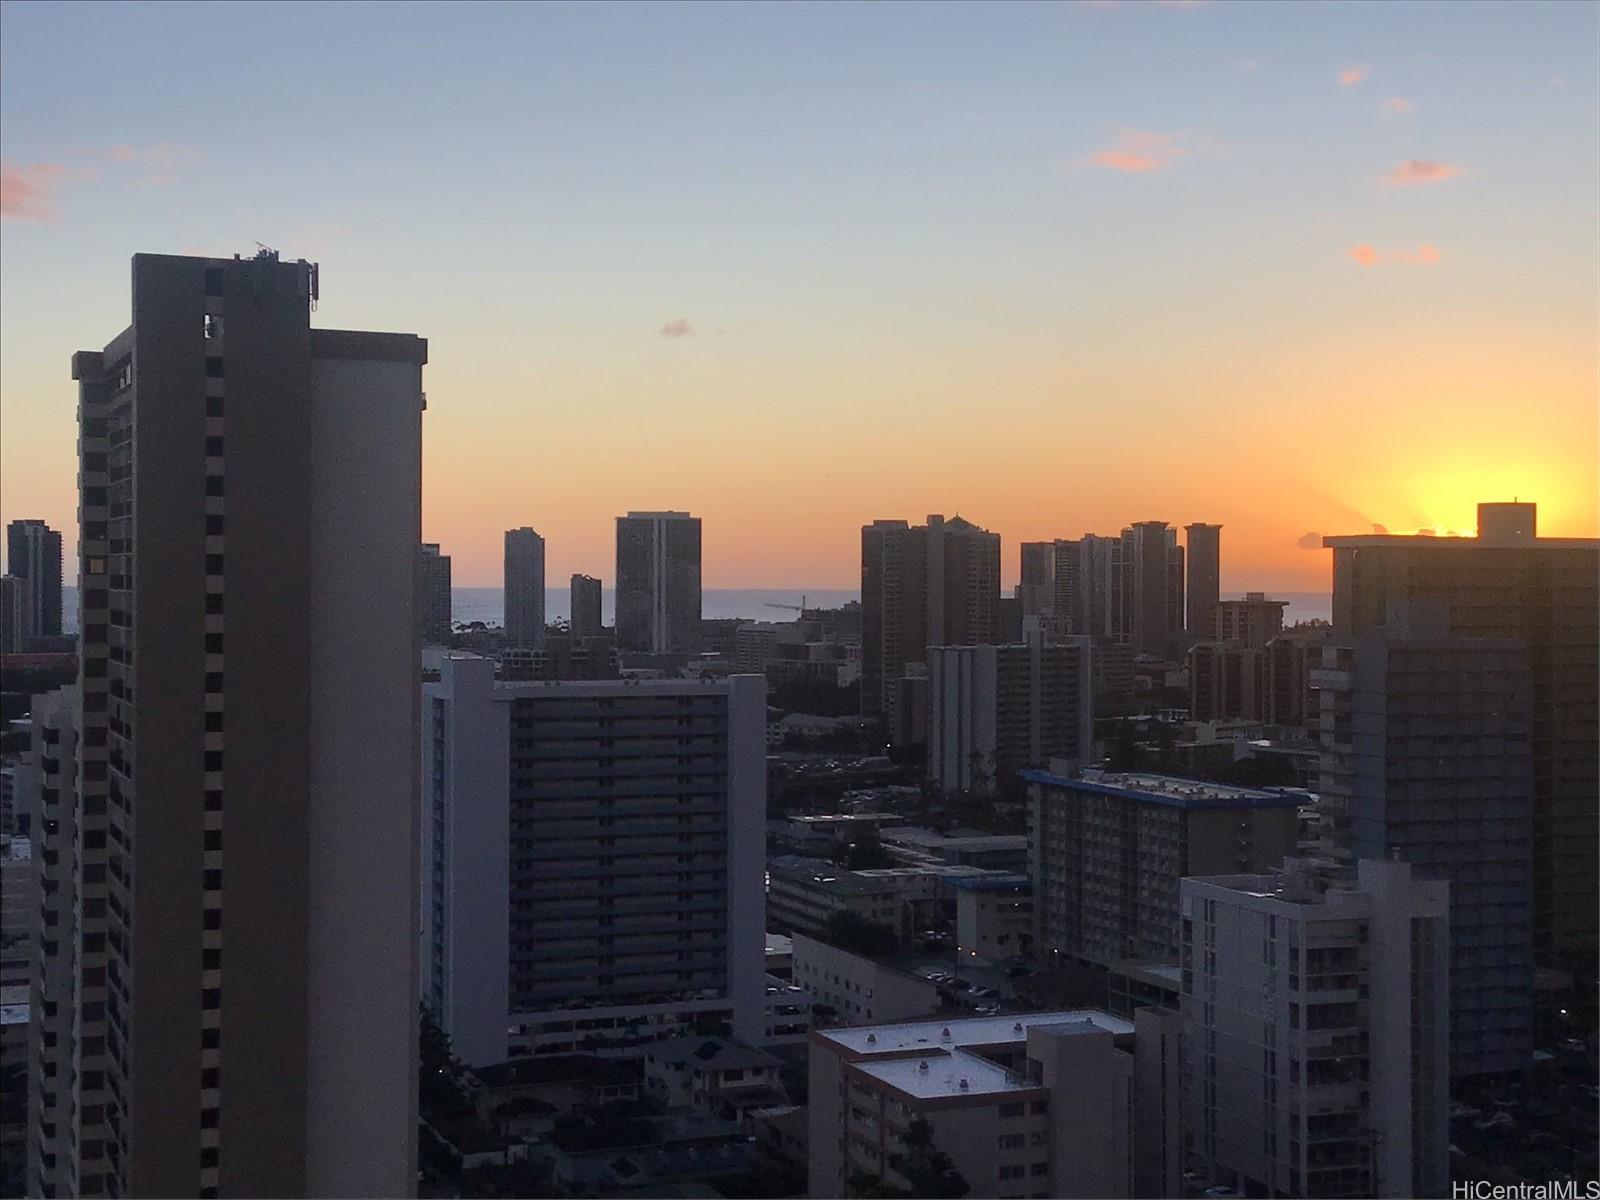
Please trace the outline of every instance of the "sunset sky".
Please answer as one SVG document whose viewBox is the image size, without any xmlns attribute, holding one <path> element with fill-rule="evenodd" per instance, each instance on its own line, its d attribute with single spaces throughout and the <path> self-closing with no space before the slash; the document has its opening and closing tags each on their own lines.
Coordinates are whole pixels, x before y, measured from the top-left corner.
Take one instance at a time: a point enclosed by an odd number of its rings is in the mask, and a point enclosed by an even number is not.
<svg viewBox="0 0 1600 1200">
<path fill-rule="evenodd" d="M 1016 577 L 1018 541 L 1114 532 L 1135 519 L 1223 523 L 1223 588 L 1326 588 L 1330 557 L 1307 534 L 1472 529 L 1478 499 L 1537 499 L 1542 534 L 1594 535 L 1597 522 L 1597 8 L 1590 4 L 1155 3 L 795 5 L 75 5 L 12 2 L 0 7 L 0 520 L 36 516 L 74 532 L 74 350 L 101 346 L 129 321 L 129 258 L 135 251 L 249 256 L 258 242 L 322 263 L 321 326 L 412 331 L 427 338 L 424 533 L 454 556 L 456 584 L 498 585 L 502 529 L 531 524 L 547 537 L 549 580 L 613 572 L 613 517 L 631 508 L 685 508 L 704 518 L 706 586 L 856 587 L 864 521 L 956 512 L 1003 534 L 1007 583 Z"/>
</svg>

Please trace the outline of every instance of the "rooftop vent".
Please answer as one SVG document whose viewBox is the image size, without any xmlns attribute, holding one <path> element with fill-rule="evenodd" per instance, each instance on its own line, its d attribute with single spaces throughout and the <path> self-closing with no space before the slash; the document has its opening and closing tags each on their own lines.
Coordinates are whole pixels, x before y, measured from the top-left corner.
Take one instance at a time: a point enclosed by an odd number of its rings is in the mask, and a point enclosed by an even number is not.
<svg viewBox="0 0 1600 1200">
<path fill-rule="evenodd" d="M 1024 1032 L 1024 1027 L 1020 1021 L 1014 1023 L 1013 1030 L 1015 1033 L 1020 1034 Z"/>
<path fill-rule="evenodd" d="M 925 1060 L 919 1061 L 918 1070 L 919 1074 L 926 1074 L 929 1070 L 929 1063 Z"/>
<path fill-rule="evenodd" d="M 877 1041 L 875 1033 L 868 1033 L 866 1040 L 869 1045 L 875 1045 Z"/>
<path fill-rule="evenodd" d="M 943 1027 L 941 1034 L 941 1040 L 947 1042 L 951 1040 L 952 1034 L 949 1027 Z"/>
<path fill-rule="evenodd" d="M 959 1081 L 959 1089 L 964 1092 L 969 1090 L 969 1082 L 967 1078 L 961 1078 Z"/>
</svg>

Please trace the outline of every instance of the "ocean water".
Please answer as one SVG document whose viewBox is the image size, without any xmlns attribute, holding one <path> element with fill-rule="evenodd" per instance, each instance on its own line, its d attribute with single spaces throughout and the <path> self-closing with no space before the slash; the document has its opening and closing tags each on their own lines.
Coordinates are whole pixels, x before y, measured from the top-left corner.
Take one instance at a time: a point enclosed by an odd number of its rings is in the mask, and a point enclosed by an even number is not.
<svg viewBox="0 0 1600 1200">
<path fill-rule="evenodd" d="M 787 622 L 798 616 L 793 609 L 773 606 L 805 604 L 812 607 L 836 607 L 859 598 L 859 591 L 840 589 L 705 589 L 701 609 L 705 618 L 733 618 Z M 452 614 L 455 622 L 481 621 L 496 625 L 503 624 L 503 588 L 452 588 Z M 1270 597 L 1289 601 L 1284 620 L 1289 625 L 1314 619 L 1331 620 L 1331 595 L 1325 592 L 1267 592 Z M 546 588 L 546 620 L 570 618 L 570 590 L 566 588 Z M 78 596 L 76 587 L 63 587 L 63 631 L 70 634 L 78 631 Z M 610 624 L 614 613 L 614 590 L 604 588 L 602 596 L 603 620 Z M 1242 598 L 1243 592 L 1224 592 L 1223 599 Z"/>
</svg>

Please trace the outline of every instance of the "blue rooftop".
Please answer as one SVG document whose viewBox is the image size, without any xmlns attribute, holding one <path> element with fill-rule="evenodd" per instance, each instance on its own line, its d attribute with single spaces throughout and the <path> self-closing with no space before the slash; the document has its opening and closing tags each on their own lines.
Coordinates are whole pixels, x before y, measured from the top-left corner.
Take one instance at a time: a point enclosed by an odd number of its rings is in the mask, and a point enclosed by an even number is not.
<svg viewBox="0 0 1600 1200">
<path fill-rule="evenodd" d="M 1136 799 L 1143 802 L 1186 809 L 1288 807 L 1301 804 L 1303 797 L 1286 789 L 1259 789 L 1139 772 L 1086 771 L 1080 776 L 1062 776 L 1047 770 L 1030 768 L 1019 772 L 1023 779 L 1045 786 L 1115 797 Z"/>
</svg>

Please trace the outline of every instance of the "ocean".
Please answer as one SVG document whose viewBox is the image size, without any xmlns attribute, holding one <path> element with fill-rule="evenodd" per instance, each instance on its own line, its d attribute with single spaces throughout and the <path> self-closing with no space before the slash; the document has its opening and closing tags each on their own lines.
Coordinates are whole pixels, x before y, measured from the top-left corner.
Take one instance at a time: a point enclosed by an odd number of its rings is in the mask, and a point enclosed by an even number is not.
<svg viewBox="0 0 1600 1200">
<path fill-rule="evenodd" d="M 859 590 L 819 589 L 704 589 L 702 601 L 702 615 L 713 619 L 728 618 L 788 622 L 797 616 L 793 606 L 836 607 L 859 598 Z M 460 587 L 452 589 L 452 612 L 455 623 L 482 621 L 488 624 L 503 625 L 503 589 L 488 587 Z M 1267 592 L 1271 598 L 1289 600 L 1284 622 L 1289 625 L 1314 619 L 1331 620 L 1331 596 L 1327 593 Z M 570 617 L 570 592 L 568 588 L 546 588 L 546 616 L 548 620 Z M 63 587 L 63 628 L 67 634 L 78 632 L 78 600 L 76 587 Z M 614 592 L 605 588 L 602 597 L 603 619 L 609 624 L 614 618 Z M 1223 599 L 1243 598 L 1242 592 L 1224 592 Z"/>
</svg>

